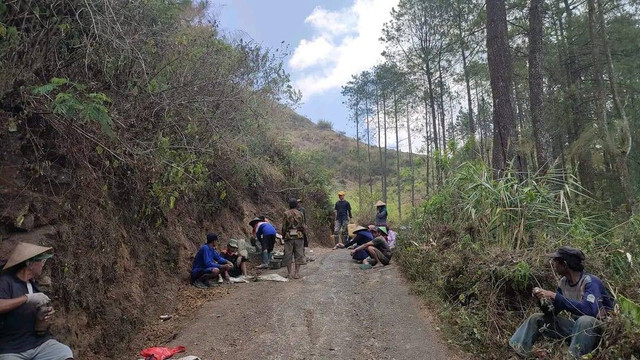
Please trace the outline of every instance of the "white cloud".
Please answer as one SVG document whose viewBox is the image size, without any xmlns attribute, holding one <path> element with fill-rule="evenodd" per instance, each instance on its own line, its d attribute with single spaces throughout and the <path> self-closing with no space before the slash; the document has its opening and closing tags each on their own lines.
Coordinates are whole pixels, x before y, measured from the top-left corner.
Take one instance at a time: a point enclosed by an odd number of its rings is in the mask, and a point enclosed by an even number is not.
<svg viewBox="0 0 640 360">
<path fill-rule="evenodd" d="M 392 7 L 397 5 L 398 0 L 355 0 L 352 6 L 335 11 L 329 11 L 317 6 L 310 15 L 304 20 L 314 28 L 314 33 L 311 40 L 304 39 L 300 41 L 288 63 L 291 68 L 295 84 L 302 92 L 305 98 L 338 88 L 346 83 L 352 75 L 371 68 L 379 62 L 384 46 L 379 40 L 383 24 L 389 21 Z"/>
<path fill-rule="evenodd" d="M 296 48 L 289 64 L 294 70 L 302 70 L 318 64 L 327 60 L 333 51 L 334 45 L 329 42 L 325 37 L 319 37 L 309 41 L 303 38 Z"/>
</svg>

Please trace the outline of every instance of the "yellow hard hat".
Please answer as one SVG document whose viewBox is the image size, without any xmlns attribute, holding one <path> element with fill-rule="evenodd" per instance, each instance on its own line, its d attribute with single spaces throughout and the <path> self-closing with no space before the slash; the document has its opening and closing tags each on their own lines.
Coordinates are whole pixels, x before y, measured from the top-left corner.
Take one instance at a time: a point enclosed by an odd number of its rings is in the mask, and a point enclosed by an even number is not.
<svg viewBox="0 0 640 360">
<path fill-rule="evenodd" d="M 345 192 L 343 191 L 339 191 L 338 194 L 340 196 L 344 196 L 345 194 Z"/>
</svg>

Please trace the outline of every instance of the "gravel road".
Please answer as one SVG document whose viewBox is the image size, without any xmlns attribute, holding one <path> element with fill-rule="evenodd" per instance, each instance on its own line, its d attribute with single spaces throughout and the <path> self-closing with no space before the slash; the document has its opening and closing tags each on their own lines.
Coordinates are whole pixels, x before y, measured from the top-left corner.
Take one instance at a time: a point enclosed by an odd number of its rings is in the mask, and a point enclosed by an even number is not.
<svg viewBox="0 0 640 360">
<path fill-rule="evenodd" d="M 440 336 L 415 297 L 409 294 L 409 289 L 395 264 L 363 271 L 350 258 L 347 250 L 315 249 L 317 260 L 302 267 L 303 278 L 284 283 L 270 282 L 254 282 L 249 284 L 231 285 L 230 294 L 207 304 L 197 313 L 193 321 L 171 342 L 171 346 L 184 345 L 187 349 L 187 354 L 199 356 L 202 360 L 223 359 L 449 359 L 458 357 L 444 345 Z M 285 268 L 273 272 L 286 275 Z"/>
</svg>

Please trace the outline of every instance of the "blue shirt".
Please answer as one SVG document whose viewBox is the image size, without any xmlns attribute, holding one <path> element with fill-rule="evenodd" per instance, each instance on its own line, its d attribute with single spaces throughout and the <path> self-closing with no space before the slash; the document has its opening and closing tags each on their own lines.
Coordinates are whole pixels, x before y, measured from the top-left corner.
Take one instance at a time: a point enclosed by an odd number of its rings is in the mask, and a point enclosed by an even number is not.
<svg viewBox="0 0 640 360">
<path fill-rule="evenodd" d="M 352 246 L 350 245 L 356 244 L 359 246 L 373 240 L 373 236 L 371 232 L 369 231 L 363 230 L 365 231 L 359 231 L 353 239 L 343 246 L 347 247 Z"/>
<path fill-rule="evenodd" d="M 277 231 L 276 230 L 271 224 L 267 222 L 263 222 L 263 223 L 259 225 L 257 230 L 256 233 L 256 239 L 260 239 L 264 236 L 272 235 L 276 235 Z"/>
<path fill-rule="evenodd" d="M 602 283 L 600 279 L 593 275 L 583 273 L 577 284 L 571 285 L 565 277 L 560 280 L 556 292 L 556 296 L 553 303 L 555 313 L 565 310 L 577 316 L 587 315 L 594 317 L 601 318 L 605 316 L 607 311 L 613 308 L 613 303 L 609 293 Z"/>
<path fill-rule="evenodd" d="M 200 248 L 195 256 L 193 264 L 191 273 L 194 274 L 210 269 L 215 268 L 220 268 L 220 265 L 227 263 L 227 260 L 220 256 L 218 252 L 213 248 L 212 248 L 207 244 L 203 244 Z"/>
</svg>

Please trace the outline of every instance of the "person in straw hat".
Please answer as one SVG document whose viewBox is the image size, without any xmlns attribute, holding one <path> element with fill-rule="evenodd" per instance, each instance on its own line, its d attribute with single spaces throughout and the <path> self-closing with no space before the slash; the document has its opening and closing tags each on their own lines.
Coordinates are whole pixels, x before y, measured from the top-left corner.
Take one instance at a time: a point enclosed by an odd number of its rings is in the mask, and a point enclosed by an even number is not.
<svg viewBox="0 0 640 360">
<path fill-rule="evenodd" d="M 269 265 L 276 241 L 277 231 L 267 218 L 263 217 L 256 217 L 249 222 L 249 224 L 252 228 L 252 235 L 254 235 L 261 246 L 261 253 L 262 263 L 256 268 L 261 269 L 267 269 Z"/>
<path fill-rule="evenodd" d="M 385 203 L 381 201 L 377 201 L 375 205 L 377 209 L 377 211 L 375 221 L 375 225 L 378 226 L 387 226 L 387 218 L 388 214 L 386 206 L 386 203 Z"/>
<path fill-rule="evenodd" d="M 353 232 L 354 238 L 348 242 L 345 246 L 347 248 L 355 244 L 358 246 L 362 245 L 373 240 L 373 234 L 369 229 L 362 226 L 357 226 Z M 353 260 L 362 263 L 368 256 L 367 250 L 360 250 L 351 254 Z"/>
<path fill-rule="evenodd" d="M 364 250 L 369 254 L 369 258 L 365 259 L 360 267 L 363 269 L 370 269 L 377 264 L 381 262 L 384 266 L 388 265 L 392 257 L 392 253 L 384 237 L 386 229 L 383 227 L 377 227 L 374 239 L 359 246 L 350 252 L 353 257 L 359 250 Z"/>
<path fill-rule="evenodd" d="M 64 360 L 74 358 L 71 349 L 67 346 L 53 339 L 47 328 L 47 322 L 55 311 L 48 305 L 50 301 L 49 297 L 39 291 L 34 280 L 42 274 L 44 264 L 52 255 L 50 251 L 52 247 L 45 247 L 19 242 L 15 248 L 3 268 L 3 273 L 0 277 L 0 360 L 17 360 L 21 359 L 38 360 Z"/>
</svg>

